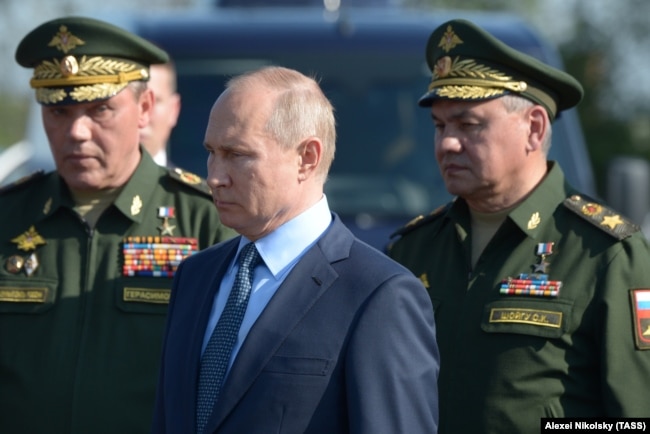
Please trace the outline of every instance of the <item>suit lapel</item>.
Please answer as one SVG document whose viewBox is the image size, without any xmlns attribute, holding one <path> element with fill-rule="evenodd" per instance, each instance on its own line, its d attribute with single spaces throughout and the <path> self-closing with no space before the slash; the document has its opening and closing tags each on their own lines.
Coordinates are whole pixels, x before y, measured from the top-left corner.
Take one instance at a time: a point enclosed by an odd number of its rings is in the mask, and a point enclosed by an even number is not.
<svg viewBox="0 0 650 434">
<path fill-rule="evenodd" d="M 341 224 L 339 219 L 335 219 L 334 223 L 317 244 L 310 249 L 296 265 L 279 288 L 251 329 L 241 348 L 224 385 L 221 396 L 208 423 L 208 428 L 216 429 L 240 400 L 285 339 L 323 294 L 334 283 L 338 276 L 331 263 L 347 257 L 353 240 L 352 234 Z"/>
</svg>

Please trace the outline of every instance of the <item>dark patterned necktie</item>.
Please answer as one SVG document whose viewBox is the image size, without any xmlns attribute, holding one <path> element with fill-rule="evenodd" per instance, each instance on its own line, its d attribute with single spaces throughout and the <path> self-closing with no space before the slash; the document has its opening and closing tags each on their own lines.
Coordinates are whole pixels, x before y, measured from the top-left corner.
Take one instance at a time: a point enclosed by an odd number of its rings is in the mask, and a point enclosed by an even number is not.
<svg viewBox="0 0 650 434">
<path fill-rule="evenodd" d="M 202 434 L 217 399 L 227 371 L 231 355 L 248 302 L 252 286 L 254 268 L 259 263 L 261 259 L 254 243 L 249 243 L 242 249 L 239 259 L 239 268 L 231 291 L 224 309 L 209 340 L 201 360 L 197 398 L 197 410 L 196 417 L 198 434 Z"/>
</svg>

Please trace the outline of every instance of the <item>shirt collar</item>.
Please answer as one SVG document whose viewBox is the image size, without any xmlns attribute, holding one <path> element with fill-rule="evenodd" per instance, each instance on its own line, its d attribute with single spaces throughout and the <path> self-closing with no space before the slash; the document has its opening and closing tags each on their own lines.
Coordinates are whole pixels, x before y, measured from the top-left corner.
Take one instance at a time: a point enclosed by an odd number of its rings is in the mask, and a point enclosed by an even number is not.
<svg viewBox="0 0 650 434">
<path fill-rule="evenodd" d="M 304 212 L 288 221 L 266 236 L 257 240 L 255 244 L 265 264 L 276 279 L 280 276 L 285 269 L 297 261 L 307 249 L 313 245 L 327 229 L 332 221 L 332 216 L 326 198 L 324 194 L 320 201 Z M 240 241 L 236 258 L 244 245 L 251 241 L 242 236 Z"/>
</svg>

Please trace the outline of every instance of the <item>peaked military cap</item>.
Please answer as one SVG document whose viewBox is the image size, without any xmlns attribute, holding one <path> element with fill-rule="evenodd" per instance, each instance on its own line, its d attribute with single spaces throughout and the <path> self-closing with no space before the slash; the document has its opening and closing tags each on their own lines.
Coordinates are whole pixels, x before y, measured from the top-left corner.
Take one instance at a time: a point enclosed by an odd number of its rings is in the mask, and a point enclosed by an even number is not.
<svg viewBox="0 0 650 434">
<path fill-rule="evenodd" d="M 167 53 L 146 40 L 123 29 L 102 21 L 84 17 L 64 17 L 43 23 L 26 35 L 18 45 L 15 55 L 16 60 L 21 66 L 35 69 L 30 84 L 36 91 L 36 98 L 39 103 L 46 105 L 54 105 L 87 102 L 110 98 L 125 88 L 129 82 L 140 80 L 146 82 L 149 78 L 149 65 L 159 63 L 164 63 L 168 61 Z"/>
<path fill-rule="evenodd" d="M 579 82 L 569 74 L 546 64 L 509 46 L 469 21 L 457 19 L 446 22 L 433 31 L 427 43 L 426 54 L 427 62 L 432 72 L 432 79 L 427 92 L 419 99 L 419 105 L 423 107 L 431 106 L 434 100 L 440 98 L 459 100 L 486 100 L 509 94 L 519 95 L 545 107 L 551 120 L 560 112 L 574 106 L 582 99 L 583 89 Z"/>
</svg>

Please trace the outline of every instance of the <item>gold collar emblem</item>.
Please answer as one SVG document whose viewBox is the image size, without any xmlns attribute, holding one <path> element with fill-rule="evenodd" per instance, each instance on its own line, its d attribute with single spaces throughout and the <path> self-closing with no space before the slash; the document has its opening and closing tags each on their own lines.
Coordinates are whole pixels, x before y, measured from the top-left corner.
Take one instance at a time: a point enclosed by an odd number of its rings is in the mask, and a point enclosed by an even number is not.
<svg viewBox="0 0 650 434">
<path fill-rule="evenodd" d="M 140 213 L 143 203 L 139 195 L 137 195 L 133 197 L 131 206 L 130 210 L 132 215 L 136 215 Z"/>
<path fill-rule="evenodd" d="M 541 223 L 541 219 L 539 215 L 539 212 L 534 212 L 531 216 L 527 224 L 527 228 L 530 230 L 537 228 L 537 226 Z"/>
</svg>

